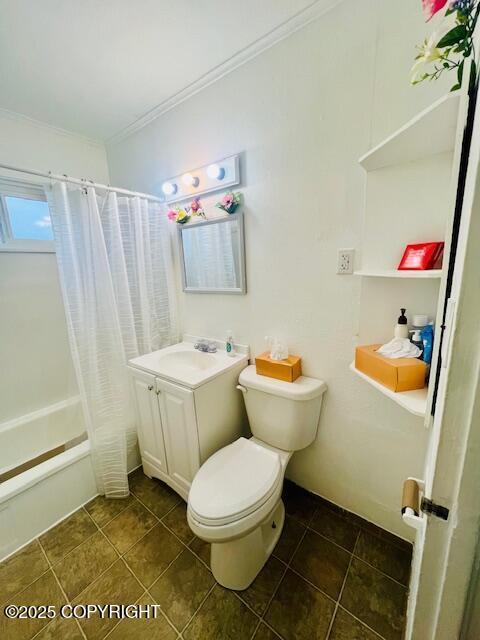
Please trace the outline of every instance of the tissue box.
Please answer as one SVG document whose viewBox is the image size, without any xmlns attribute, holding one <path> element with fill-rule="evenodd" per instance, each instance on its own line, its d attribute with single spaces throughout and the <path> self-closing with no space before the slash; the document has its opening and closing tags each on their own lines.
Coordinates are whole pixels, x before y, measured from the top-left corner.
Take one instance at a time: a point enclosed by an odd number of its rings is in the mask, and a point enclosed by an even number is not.
<svg viewBox="0 0 480 640">
<path fill-rule="evenodd" d="M 355 359 L 355 365 L 356 369 L 393 391 L 398 392 L 420 389 L 424 388 L 427 369 L 426 365 L 423 361 L 413 358 L 406 358 L 392 359 L 386 358 L 376 352 L 380 348 L 381 344 L 372 345 L 360 346 L 356 348 Z"/>
<path fill-rule="evenodd" d="M 292 354 L 286 359 L 278 361 L 279 360 L 272 360 L 269 356 L 269 352 L 264 352 L 255 358 L 256 370 L 257 374 L 285 381 L 292 382 L 302 375 L 301 364 L 301 358 Z"/>
</svg>

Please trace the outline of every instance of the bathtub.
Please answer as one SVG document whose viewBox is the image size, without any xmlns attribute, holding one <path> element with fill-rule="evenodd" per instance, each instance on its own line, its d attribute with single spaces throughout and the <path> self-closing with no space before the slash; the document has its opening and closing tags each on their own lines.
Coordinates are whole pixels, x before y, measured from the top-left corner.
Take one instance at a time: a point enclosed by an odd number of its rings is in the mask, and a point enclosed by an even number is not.
<svg viewBox="0 0 480 640">
<path fill-rule="evenodd" d="M 73 441 L 80 439 L 85 431 L 83 416 L 79 397 L 75 396 L 0 424 L 0 478 L 34 459 Z"/>
<path fill-rule="evenodd" d="M 92 466 L 89 441 L 85 439 L 83 418 L 79 398 L 75 397 L 48 406 L 0 425 L 0 474 L 6 477 L 16 469 L 28 466 L 28 462 L 57 449 L 66 449 L 0 483 L 0 560 L 5 558 L 60 521 L 97 495 L 94 473 Z"/>
</svg>

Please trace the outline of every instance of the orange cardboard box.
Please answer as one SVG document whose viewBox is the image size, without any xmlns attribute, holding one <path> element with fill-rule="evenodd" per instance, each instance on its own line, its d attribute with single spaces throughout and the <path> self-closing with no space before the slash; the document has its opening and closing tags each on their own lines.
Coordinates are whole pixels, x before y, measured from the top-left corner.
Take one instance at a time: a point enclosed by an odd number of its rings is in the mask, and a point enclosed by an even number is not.
<svg viewBox="0 0 480 640">
<path fill-rule="evenodd" d="M 291 355 L 286 359 L 278 361 L 279 360 L 272 360 L 269 356 L 269 352 L 264 352 L 255 358 L 256 370 L 257 374 L 285 381 L 292 382 L 302 375 L 301 362 L 301 358 L 298 356 Z"/>
<path fill-rule="evenodd" d="M 356 369 L 393 391 L 398 392 L 424 388 L 427 368 L 425 363 L 419 359 L 410 358 L 388 359 L 377 353 L 378 348 L 380 348 L 381 344 L 361 346 L 356 348 L 355 359 L 355 365 Z"/>
</svg>

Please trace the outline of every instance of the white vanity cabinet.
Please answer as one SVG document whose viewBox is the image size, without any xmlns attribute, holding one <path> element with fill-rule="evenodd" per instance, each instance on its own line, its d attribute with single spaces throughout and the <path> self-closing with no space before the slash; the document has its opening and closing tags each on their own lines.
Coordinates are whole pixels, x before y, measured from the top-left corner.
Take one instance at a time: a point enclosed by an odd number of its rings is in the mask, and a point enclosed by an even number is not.
<svg viewBox="0 0 480 640">
<path fill-rule="evenodd" d="M 147 467 L 154 467 L 161 473 L 168 473 L 167 466 L 161 416 L 156 391 L 156 381 L 154 376 L 137 369 L 130 369 L 133 386 L 137 417 L 139 447 L 142 460 Z"/>
<path fill-rule="evenodd" d="M 191 388 L 164 378 L 152 371 L 147 371 L 136 366 L 146 361 L 139 358 L 131 361 L 128 369 L 132 383 L 136 408 L 139 446 L 144 471 L 148 476 L 158 478 L 165 482 L 186 499 L 193 479 L 201 464 L 216 451 L 246 433 L 248 429 L 242 394 L 236 389 L 240 372 L 248 363 L 247 357 L 239 357 L 237 361 L 230 362 L 228 368 L 195 388 Z"/>
</svg>

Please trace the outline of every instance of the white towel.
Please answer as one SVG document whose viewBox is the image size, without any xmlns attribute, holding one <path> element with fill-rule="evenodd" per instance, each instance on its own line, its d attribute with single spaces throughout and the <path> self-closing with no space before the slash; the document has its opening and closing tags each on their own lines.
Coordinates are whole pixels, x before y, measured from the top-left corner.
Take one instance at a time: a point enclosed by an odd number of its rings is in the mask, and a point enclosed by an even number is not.
<svg viewBox="0 0 480 640">
<path fill-rule="evenodd" d="M 377 352 L 387 358 L 393 359 L 402 358 L 417 358 L 422 354 L 422 350 L 415 345 L 407 338 L 394 338 L 389 342 L 380 347 Z"/>
</svg>

